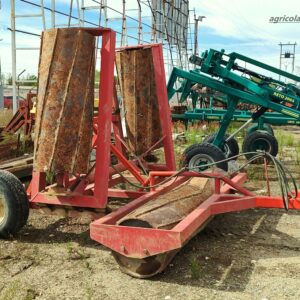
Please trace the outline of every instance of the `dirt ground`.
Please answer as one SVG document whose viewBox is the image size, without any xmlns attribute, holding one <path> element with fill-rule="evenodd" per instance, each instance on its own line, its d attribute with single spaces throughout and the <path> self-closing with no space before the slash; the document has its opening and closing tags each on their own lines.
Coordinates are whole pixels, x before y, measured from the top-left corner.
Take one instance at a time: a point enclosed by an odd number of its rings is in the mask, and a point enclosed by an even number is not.
<svg viewBox="0 0 300 300">
<path fill-rule="evenodd" d="M 20 233 L 18 237 L 8 241 L 0 240 L 0 299 L 143 299 L 294 299 L 300 299 L 300 212 L 279 210 L 269 210 L 261 209 L 221 215 L 214 218 L 203 231 L 194 238 L 180 251 L 166 270 L 161 274 L 149 280 L 138 280 L 121 273 L 109 250 L 89 239 L 89 225 L 82 219 L 64 219 L 54 216 L 45 216 L 32 211 L 28 224 Z M 259 166 L 252 166 L 249 171 L 249 182 L 247 186 L 258 193 L 264 194 L 266 189 L 262 176 L 263 169 Z M 295 176 L 299 180 L 299 165 L 286 155 L 282 155 Z M 271 181 L 271 193 L 278 193 L 278 185 L 276 181 Z"/>
</svg>

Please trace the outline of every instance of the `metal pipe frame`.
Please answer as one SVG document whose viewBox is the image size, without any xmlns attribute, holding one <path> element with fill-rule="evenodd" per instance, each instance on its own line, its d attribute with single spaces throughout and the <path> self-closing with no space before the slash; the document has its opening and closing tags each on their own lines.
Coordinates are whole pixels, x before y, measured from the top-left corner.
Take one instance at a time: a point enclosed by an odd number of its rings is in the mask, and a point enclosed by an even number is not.
<svg viewBox="0 0 300 300">
<path fill-rule="evenodd" d="M 226 113 L 226 109 L 218 108 L 197 108 L 192 111 L 187 111 L 183 114 L 172 114 L 172 118 L 176 120 L 182 119 L 183 120 L 190 120 L 213 121 L 220 121 Z M 290 117 L 284 115 L 280 113 L 272 112 L 265 112 L 259 119 L 264 123 L 278 126 L 285 125 L 300 125 L 300 120 Z M 239 122 L 245 122 L 252 118 L 252 111 L 240 110 L 236 110 L 233 116 L 232 121 Z"/>
<path fill-rule="evenodd" d="M 10 0 L 11 6 L 11 26 L 9 29 L 11 33 L 12 73 L 12 84 L 13 106 L 13 111 L 15 114 L 18 108 L 17 93 L 16 89 L 18 81 L 16 72 L 19 64 L 17 61 L 17 50 L 39 50 L 30 47 L 22 48 L 17 47 L 18 37 L 17 33 L 21 33 L 38 37 L 41 35 L 19 29 L 16 27 L 16 17 L 31 18 L 41 17 L 41 26 L 37 29 L 46 28 L 45 12 L 49 12 L 50 16 L 49 23 L 51 28 L 62 27 L 62 24 L 57 24 L 57 16 L 62 16 L 67 18 L 65 25 L 69 27 L 73 25 L 68 20 L 77 22 L 80 27 L 88 26 L 107 27 L 109 21 L 113 19 L 108 17 L 109 11 L 121 15 L 117 19 L 122 20 L 123 26 L 122 30 L 115 32 L 122 38 L 119 44 L 128 45 L 127 40 L 135 40 L 139 44 L 149 44 L 154 41 L 157 42 L 156 33 L 154 38 L 144 38 L 147 34 L 153 36 L 152 32 L 158 32 L 161 34 L 165 33 L 157 27 L 155 20 L 150 25 L 145 19 L 150 17 L 142 15 L 142 11 L 150 9 L 152 15 L 156 13 L 151 1 L 143 1 L 137 0 L 136 4 L 138 16 L 134 17 L 126 13 L 126 1 L 123 1 L 124 9 L 121 11 L 107 5 L 107 0 L 91 0 L 97 5 L 93 6 L 86 6 L 84 0 L 76 0 L 75 12 L 70 14 L 57 9 L 56 0 L 49 0 L 49 6 L 44 4 L 44 0 L 35 1 L 27 0 Z M 169 56 L 175 55 L 179 56 L 180 60 L 173 59 L 171 63 L 168 59 L 166 62 L 168 74 L 170 74 L 171 70 L 174 65 L 180 65 L 177 63 L 183 60 L 185 65 L 188 64 L 188 49 L 192 47 L 181 47 L 185 42 L 175 34 L 168 36 L 177 43 L 175 47 L 166 43 L 163 38 L 159 40 L 164 44 L 164 52 Z M 40 14 L 26 14 L 28 15 L 15 14 L 18 10 L 22 11 L 20 2 L 27 5 L 30 10 L 29 6 L 40 9 Z M 92 10 L 98 14 L 99 23 L 91 22 L 85 15 L 87 10 Z M 128 33 L 126 21 L 129 20 L 136 23 L 136 33 Z M 177 20 L 173 20 L 168 17 L 168 20 L 178 26 L 180 31 L 184 31 L 184 25 Z M 190 30 L 189 23 L 187 30 Z M 70 0 L 71 4 L 75 0 Z M 145 31 L 149 28 L 149 32 Z"/>
</svg>

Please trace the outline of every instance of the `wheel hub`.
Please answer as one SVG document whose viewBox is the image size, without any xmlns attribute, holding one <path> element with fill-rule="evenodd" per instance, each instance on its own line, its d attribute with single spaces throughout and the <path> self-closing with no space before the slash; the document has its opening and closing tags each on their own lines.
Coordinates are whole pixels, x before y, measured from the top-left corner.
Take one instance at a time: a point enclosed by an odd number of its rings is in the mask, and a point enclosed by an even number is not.
<svg viewBox="0 0 300 300">
<path fill-rule="evenodd" d="M 269 142 L 267 140 L 263 139 L 256 139 L 258 140 L 254 141 L 253 145 L 253 149 L 254 151 L 259 150 L 266 151 L 268 152 L 270 150 L 271 146 Z"/>
<path fill-rule="evenodd" d="M 215 162 L 214 161 L 209 155 L 203 154 L 198 154 L 191 158 L 191 159 L 188 166 L 190 170 L 191 169 L 192 169 L 196 171 L 204 171 L 209 168 L 205 165 Z"/>
</svg>

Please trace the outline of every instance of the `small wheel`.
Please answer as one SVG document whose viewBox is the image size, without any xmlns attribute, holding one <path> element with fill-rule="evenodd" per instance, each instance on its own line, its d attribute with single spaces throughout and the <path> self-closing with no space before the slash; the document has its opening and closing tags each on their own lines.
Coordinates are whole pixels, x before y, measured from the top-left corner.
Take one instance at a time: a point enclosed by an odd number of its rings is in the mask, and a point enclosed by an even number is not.
<svg viewBox="0 0 300 300">
<path fill-rule="evenodd" d="M 8 238 L 9 236 L 14 235 L 26 224 L 28 218 L 29 212 L 29 204 L 26 193 L 22 184 L 17 177 L 10 173 L 6 171 L 0 170 L 0 236 L 4 238 Z"/>
<path fill-rule="evenodd" d="M 185 150 L 181 158 L 180 165 L 182 167 L 187 166 L 189 169 L 202 172 L 210 167 L 205 166 L 205 165 L 224 160 L 227 159 L 225 155 L 219 148 L 212 144 L 203 142 L 205 143 L 200 144 L 196 144 L 191 146 Z M 216 164 L 217 167 L 226 171 L 228 170 L 228 166 L 227 162 L 221 162 Z"/>
<path fill-rule="evenodd" d="M 235 160 L 238 158 L 233 156 L 235 156 L 239 154 L 239 146 L 237 141 L 235 138 L 231 138 L 228 142 L 225 141 L 224 146 L 224 152 L 226 156 L 227 157 L 229 158 L 234 157 L 233 160 Z M 204 142 L 209 143 L 213 143 L 213 142 L 215 138 L 216 134 L 211 134 L 204 139 Z M 230 136 L 227 133 L 224 137 L 225 140 Z"/>
<path fill-rule="evenodd" d="M 272 128 L 269 124 L 264 124 L 263 126 L 263 130 L 260 130 L 258 129 L 259 127 L 257 123 L 252 125 L 247 128 L 247 135 L 253 132 L 258 130 L 261 131 L 265 131 L 274 136 L 274 132 Z"/>
<path fill-rule="evenodd" d="M 276 156 L 278 152 L 278 143 L 275 137 L 269 133 L 265 131 L 254 131 L 246 136 L 243 143 L 243 152 L 255 152 L 258 150 L 264 151 L 269 153 L 273 156 Z M 256 154 L 245 154 L 246 157 L 249 161 Z M 255 161 L 260 163 L 263 161 L 261 160 L 260 160 Z"/>
</svg>

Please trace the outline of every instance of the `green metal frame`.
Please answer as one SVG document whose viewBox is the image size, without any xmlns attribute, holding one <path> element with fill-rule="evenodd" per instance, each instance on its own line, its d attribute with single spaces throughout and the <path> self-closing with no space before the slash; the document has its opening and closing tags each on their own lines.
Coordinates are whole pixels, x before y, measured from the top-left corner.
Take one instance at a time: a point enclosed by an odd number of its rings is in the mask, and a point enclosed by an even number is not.
<svg viewBox="0 0 300 300">
<path fill-rule="evenodd" d="M 227 110 L 218 108 L 219 109 L 209 108 L 199 108 L 192 111 L 187 111 L 183 114 L 172 114 L 172 118 L 180 120 L 191 120 L 212 121 L 220 121 L 225 114 Z M 266 123 L 272 125 L 300 125 L 300 120 L 295 119 L 290 117 L 287 117 L 280 113 L 272 112 L 267 112 L 259 118 L 259 121 L 262 121 L 262 125 Z M 248 111 L 240 110 L 236 110 L 232 118 L 232 121 L 239 122 L 245 122 L 252 117 L 252 113 Z"/>
<path fill-rule="evenodd" d="M 227 110 L 223 111 L 221 115 L 217 113 L 215 117 L 220 116 L 221 123 L 219 129 L 213 142 L 218 147 L 223 148 L 225 133 L 231 121 L 237 118 L 237 105 L 241 102 L 256 105 L 278 113 L 272 113 L 264 113 L 264 118 L 258 123 L 262 124 L 266 120 L 270 123 L 278 124 L 283 121 L 290 125 L 293 120 L 296 124 L 300 123 L 300 90 L 295 84 L 288 84 L 270 77 L 265 76 L 250 70 L 240 67 L 236 62 L 236 60 L 242 61 L 264 69 L 275 74 L 280 75 L 300 83 L 300 77 L 265 64 L 234 52 L 228 55 L 224 54 L 224 50 L 219 51 L 211 49 L 202 54 L 202 58 L 193 56 L 190 61 L 197 64 L 201 67 L 188 72 L 178 68 L 173 68 L 167 87 L 169 100 L 173 97 L 176 92 L 181 92 L 183 97 L 187 97 L 187 93 L 185 89 L 197 83 L 223 93 L 227 96 Z M 191 117 L 198 119 L 196 116 L 197 110 L 190 113 L 187 112 L 185 118 Z M 181 80 L 181 85 L 179 89 L 176 89 L 176 81 Z M 248 112 L 248 119 L 254 116 Z M 245 116 L 240 114 L 241 118 Z"/>
</svg>

